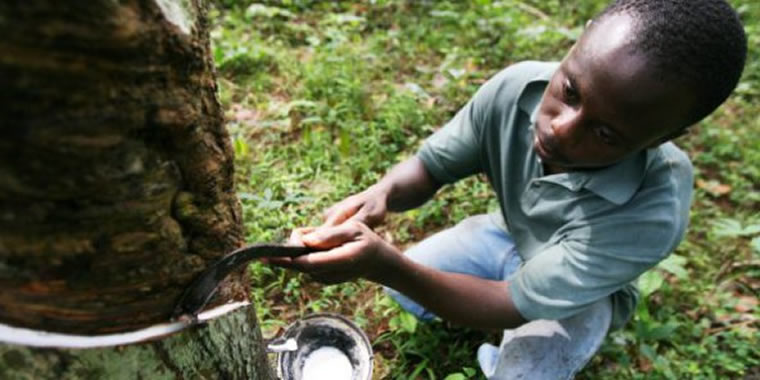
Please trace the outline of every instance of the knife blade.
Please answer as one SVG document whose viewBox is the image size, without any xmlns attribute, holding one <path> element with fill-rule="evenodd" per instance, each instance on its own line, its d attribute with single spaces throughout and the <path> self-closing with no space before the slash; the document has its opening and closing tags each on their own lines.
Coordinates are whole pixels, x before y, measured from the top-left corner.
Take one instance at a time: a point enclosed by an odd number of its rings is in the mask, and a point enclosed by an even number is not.
<svg viewBox="0 0 760 380">
<path fill-rule="evenodd" d="M 293 246 L 277 244 L 254 244 L 235 250 L 213 263 L 199 275 L 183 293 L 176 305 L 172 315 L 172 320 L 186 319 L 197 322 L 197 315 L 206 305 L 216 292 L 219 285 L 226 276 L 243 264 L 257 258 L 268 257 L 297 257 L 316 251 L 313 247 Z"/>
</svg>

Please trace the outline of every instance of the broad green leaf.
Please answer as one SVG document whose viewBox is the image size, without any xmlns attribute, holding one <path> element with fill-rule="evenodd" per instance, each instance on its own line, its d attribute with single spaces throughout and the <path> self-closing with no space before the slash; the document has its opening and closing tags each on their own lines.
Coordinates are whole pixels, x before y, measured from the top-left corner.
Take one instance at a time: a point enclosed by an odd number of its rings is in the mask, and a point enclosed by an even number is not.
<svg viewBox="0 0 760 380">
<path fill-rule="evenodd" d="M 650 322 L 651 318 L 647 305 L 645 296 L 641 298 L 643 299 L 637 304 L 636 309 L 636 316 L 639 320 L 636 326 L 636 330 L 639 331 L 642 326 L 647 329 Z M 637 335 L 641 335 L 641 334 L 637 332 Z"/>
<path fill-rule="evenodd" d="M 650 360 L 653 361 L 656 359 L 657 355 L 656 351 L 651 345 L 644 343 L 642 343 L 639 348 L 640 352 Z"/>
<path fill-rule="evenodd" d="M 255 195 L 248 192 L 240 192 L 236 195 L 242 200 L 257 200 L 260 198 Z"/>
<path fill-rule="evenodd" d="M 750 242 L 750 245 L 756 254 L 760 255 L 760 236 L 756 237 Z"/>
<path fill-rule="evenodd" d="M 753 225 L 749 225 L 744 228 L 744 234 L 747 235 L 753 235 L 759 233 L 760 233 L 760 224 L 751 224 Z"/>
<path fill-rule="evenodd" d="M 639 279 L 638 283 L 642 299 L 647 297 L 654 292 L 660 289 L 664 282 L 664 278 L 660 272 L 654 270 L 650 270 L 642 275 Z"/>
<path fill-rule="evenodd" d="M 415 316 L 407 312 L 402 312 L 399 316 L 400 327 L 405 331 L 413 334 L 416 330 L 417 324 L 417 320 Z"/>
<path fill-rule="evenodd" d="M 647 334 L 651 323 L 648 319 L 641 318 L 639 315 L 639 320 L 637 320 L 634 326 L 635 335 L 638 340 L 646 339 Z M 649 318 L 648 316 L 645 318 Z"/>
<path fill-rule="evenodd" d="M 273 18 L 279 16 L 285 18 L 292 18 L 296 15 L 287 10 L 275 7 L 271 7 L 260 4 L 252 4 L 247 8 L 245 13 L 246 17 L 251 18 L 260 17 L 269 18 Z"/>
<path fill-rule="evenodd" d="M 713 222 L 713 231 L 716 235 L 720 236 L 724 236 L 731 237 L 740 236 L 743 230 L 740 222 L 734 219 L 724 218 L 726 219 L 720 219 Z"/>
<path fill-rule="evenodd" d="M 720 219 L 713 222 L 713 232 L 718 236 L 732 237 L 751 236 L 760 233 L 760 224 L 753 224 L 743 227 L 741 222 L 737 220 L 728 218 Z"/>
<path fill-rule="evenodd" d="M 450 374 L 445 377 L 444 380 L 466 380 L 467 378 L 464 374 L 460 373 L 452 373 L 454 374 Z"/>
<path fill-rule="evenodd" d="M 669 337 L 674 333 L 678 326 L 675 322 L 670 322 L 665 324 L 658 324 L 654 327 L 649 330 L 646 335 L 645 339 L 656 340 L 661 340 L 665 339 Z"/>
<path fill-rule="evenodd" d="M 684 267 L 687 261 L 685 257 L 674 254 L 671 254 L 670 256 L 658 264 L 658 268 L 662 269 L 674 275 L 679 279 L 683 280 L 688 278 L 688 271 Z"/>
</svg>

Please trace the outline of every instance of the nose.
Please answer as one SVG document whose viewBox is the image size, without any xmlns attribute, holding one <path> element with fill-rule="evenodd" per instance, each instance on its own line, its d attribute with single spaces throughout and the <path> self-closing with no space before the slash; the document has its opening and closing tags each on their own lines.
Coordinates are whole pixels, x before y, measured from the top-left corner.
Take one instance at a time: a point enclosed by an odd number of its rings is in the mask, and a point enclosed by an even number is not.
<svg viewBox="0 0 760 380">
<path fill-rule="evenodd" d="M 583 133 L 583 128 L 580 128 L 583 122 L 581 111 L 568 107 L 551 119 L 550 125 L 554 136 L 554 140 L 559 144 L 572 146 L 576 144 L 581 140 Z"/>
</svg>

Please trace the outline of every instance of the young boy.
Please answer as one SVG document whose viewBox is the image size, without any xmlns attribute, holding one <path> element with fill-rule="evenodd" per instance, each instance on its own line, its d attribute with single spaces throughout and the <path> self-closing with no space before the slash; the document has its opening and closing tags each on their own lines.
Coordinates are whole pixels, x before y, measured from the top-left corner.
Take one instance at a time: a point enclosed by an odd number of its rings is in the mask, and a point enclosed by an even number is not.
<svg viewBox="0 0 760 380">
<path fill-rule="evenodd" d="M 360 276 L 385 285 L 402 306 L 422 319 L 441 318 L 472 327 L 506 329 L 500 346 L 482 345 L 477 358 L 489 379 L 555 379 L 572 377 L 595 354 L 608 330 L 621 327 L 630 317 L 638 297 L 633 281 L 673 251 L 686 233 L 692 185 L 692 168 L 687 156 L 669 141 L 709 114 L 725 100 L 739 81 L 746 54 L 746 38 L 736 12 L 722 0 L 617 0 L 592 21 L 561 63 L 524 62 L 510 66 L 489 80 L 448 124 L 428 139 L 417 155 L 394 167 L 380 182 L 328 209 L 324 226 L 296 231 L 293 241 L 328 250 L 296 259 L 270 259 L 272 263 L 308 273 L 326 283 L 346 281 Z M 498 213 L 472 217 L 421 242 L 403 255 L 368 228 L 381 222 L 387 210 L 400 211 L 420 206 L 443 185 L 476 173 L 486 173 L 501 205 Z"/>
</svg>

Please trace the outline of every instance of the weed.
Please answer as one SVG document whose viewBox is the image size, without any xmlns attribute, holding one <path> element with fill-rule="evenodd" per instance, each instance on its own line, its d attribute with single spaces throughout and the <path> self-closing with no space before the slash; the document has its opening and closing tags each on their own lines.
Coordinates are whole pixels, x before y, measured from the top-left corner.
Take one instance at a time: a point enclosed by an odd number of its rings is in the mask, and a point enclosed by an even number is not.
<svg viewBox="0 0 760 380">
<path fill-rule="evenodd" d="M 311 0 L 270 0 L 262 2 L 221 0 L 213 14 L 213 50 L 219 73 L 220 91 L 236 153 L 236 177 L 249 242 L 283 242 L 292 228 L 320 224 L 322 211 L 331 204 L 374 183 L 389 167 L 414 153 L 423 139 L 453 116 L 487 78 L 509 64 L 523 59 L 558 60 L 579 35 L 585 22 L 607 3 L 600 0 L 575 2 L 526 0 L 430 1 L 376 0 L 369 2 L 327 2 Z M 690 135 L 675 142 L 692 157 L 697 177 L 689 234 L 674 255 L 640 278 L 641 300 L 633 318 L 623 330 L 612 333 L 580 378 L 608 379 L 693 378 L 715 379 L 760 376 L 758 293 L 760 289 L 760 149 L 756 148 L 760 137 L 760 53 L 751 47 L 760 46 L 760 4 L 750 0 L 732 0 L 743 18 L 749 38 L 750 57 L 737 91 L 720 110 L 693 128 Z M 274 335 L 298 317 L 315 312 L 337 312 L 353 318 L 371 337 L 376 355 L 375 378 L 452 380 L 481 377 L 474 352 L 482 341 L 498 342 L 500 336 L 450 326 L 444 322 L 420 323 L 397 307 L 377 285 L 362 281 L 322 287 L 305 276 L 255 263 L 251 265 L 252 293 L 265 335 Z M 445 188 L 421 209 L 392 216 L 378 232 L 392 243 L 405 247 L 472 214 L 494 210 L 498 206 L 486 180 L 477 176 Z"/>
</svg>

